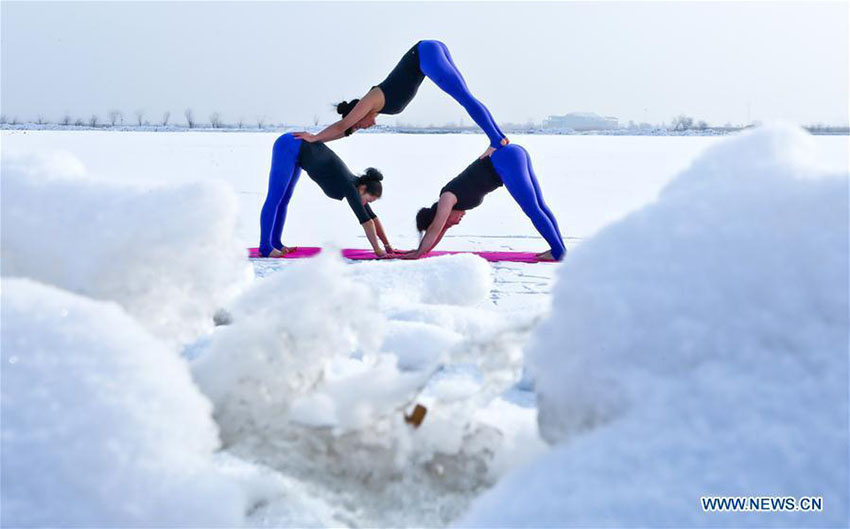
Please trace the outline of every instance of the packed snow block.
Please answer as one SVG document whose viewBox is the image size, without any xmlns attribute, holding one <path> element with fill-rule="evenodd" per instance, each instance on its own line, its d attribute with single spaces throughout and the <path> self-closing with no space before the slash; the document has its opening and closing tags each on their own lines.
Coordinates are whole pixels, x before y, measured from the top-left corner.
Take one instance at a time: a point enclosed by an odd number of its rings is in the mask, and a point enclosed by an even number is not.
<svg viewBox="0 0 850 529">
<path fill-rule="evenodd" d="M 225 184 L 213 182 L 150 189 L 122 186 L 87 179 L 80 163 L 68 155 L 4 159 L 2 171 L 2 275 L 27 277 L 96 299 L 116 301 L 152 333 L 172 344 L 185 344 L 213 327 L 212 317 L 216 310 L 251 278 L 252 271 L 235 236 L 237 205 L 235 195 Z"/>
<path fill-rule="evenodd" d="M 203 391 L 214 402 L 216 416 L 225 436 L 271 424 L 281 425 L 280 417 L 285 415 L 294 398 L 307 393 L 322 379 L 327 365 L 332 360 L 376 351 L 382 341 L 383 319 L 375 308 L 376 304 L 367 284 L 347 278 L 341 258 L 330 253 L 292 266 L 257 282 L 234 301 L 229 310 L 234 322 L 217 330 L 212 336 L 206 351 L 193 365 L 193 373 Z"/>
<path fill-rule="evenodd" d="M 713 145 L 663 191 L 656 202 L 614 224 L 577 248 L 559 271 L 551 316 L 540 326 L 527 350 L 529 367 L 537 385 L 540 434 L 558 447 L 535 463 L 514 474 L 474 504 L 463 526 L 729 526 L 831 526 L 845 524 L 848 517 L 848 174 L 823 174 L 817 167 L 810 136 L 798 129 L 778 126 L 755 130 Z M 704 513 L 701 496 L 823 496 L 824 512 Z"/>
<path fill-rule="evenodd" d="M 178 355 L 144 329 L 115 303 L 92 300 L 26 279 L 2 279 L 2 426 L 2 527 L 164 527 L 239 526 L 244 520 L 247 495 L 257 495 L 218 471 L 212 454 L 218 447 L 217 429 L 211 417 L 212 407 L 193 384 L 186 364 Z"/>
<path fill-rule="evenodd" d="M 489 295 L 492 285 L 492 271 L 486 260 L 474 255 L 451 255 L 417 261 L 363 262 L 351 267 L 349 276 L 356 280 L 368 279 L 370 289 L 377 294 L 384 296 L 389 304 L 398 299 L 413 303 L 472 306 L 489 301 Z"/>
<path fill-rule="evenodd" d="M 432 324 L 408 321 L 389 321 L 386 326 L 384 340 L 381 347 L 382 351 L 395 354 L 398 359 L 398 367 L 407 370 L 418 370 L 427 369 L 447 360 L 453 347 L 462 341 L 463 337 L 458 333 Z"/>
</svg>

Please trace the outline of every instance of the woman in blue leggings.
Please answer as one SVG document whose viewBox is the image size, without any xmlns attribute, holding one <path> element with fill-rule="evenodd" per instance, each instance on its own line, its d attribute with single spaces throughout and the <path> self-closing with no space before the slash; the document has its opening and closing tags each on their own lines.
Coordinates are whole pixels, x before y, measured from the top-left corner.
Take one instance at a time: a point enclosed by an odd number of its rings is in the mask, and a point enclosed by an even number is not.
<svg viewBox="0 0 850 529">
<path fill-rule="evenodd" d="M 369 168 L 364 175 L 356 176 L 349 170 L 338 156 L 323 143 L 312 143 L 304 142 L 289 133 L 281 136 L 276 140 L 273 149 L 268 193 L 260 215 L 261 233 L 259 247 L 260 256 L 275 257 L 283 255 L 295 249 L 284 246 L 280 240 L 286 218 L 287 208 L 303 167 L 309 177 L 317 183 L 328 197 L 338 200 L 345 198 L 356 216 L 376 254 L 381 258 L 393 252 L 380 220 L 368 204 L 381 197 L 383 176 L 377 169 Z M 384 244 L 385 250 L 381 249 L 378 243 L 379 237 Z"/>
<path fill-rule="evenodd" d="M 490 156 L 478 159 L 441 189 L 439 200 L 430 207 L 420 209 L 416 216 L 417 230 L 425 233 L 417 250 L 399 256 L 408 259 L 416 259 L 432 250 L 440 241 L 448 228 L 458 224 L 467 211 L 480 205 L 486 194 L 504 185 L 549 245 L 550 249 L 537 255 L 538 259 L 546 261 L 561 261 L 566 251 L 556 219 L 545 203 L 527 151 L 519 145 L 511 144 L 498 150 Z"/>
<path fill-rule="evenodd" d="M 337 104 L 337 111 L 343 118 L 315 135 L 304 132 L 295 133 L 296 137 L 309 142 L 329 142 L 349 135 L 354 131 L 374 126 L 377 114 L 400 114 L 413 99 L 426 76 L 465 108 L 473 120 L 488 136 L 491 144 L 482 157 L 509 143 L 508 139 L 498 126 L 487 108 L 471 94 L 462 75 L 454 63 L 446 45 L 437 40 L 423 40 L 414 45 L 405 55 L 384 81 L 373 87 L 363 98 Z"/>
</svg>

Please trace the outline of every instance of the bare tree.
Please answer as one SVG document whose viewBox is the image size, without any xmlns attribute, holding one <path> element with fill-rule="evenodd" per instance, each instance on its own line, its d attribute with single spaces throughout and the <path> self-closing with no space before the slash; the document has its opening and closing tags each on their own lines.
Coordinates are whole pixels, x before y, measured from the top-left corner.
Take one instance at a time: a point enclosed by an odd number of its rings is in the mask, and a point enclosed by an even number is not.
<svg viewBox="0 0 850 529">
<path fill-rule="evenodd" d="M 108 113 L 108 118 L 112 127 L 119 123 L 123 124 L 123 113 L 119 110 L 110 110 Z"/>
<path fill-rule="evenodd" d="M 7 122 L 5 114 L 0 114 L 0 124 L 6 124 Z"/>
<path fill-rule="evenodd" d="M 89 120 L 89 124 L 92 128 L 96 128 L 98 123 L 98 119 L 99 119 L 97 115 L 92 115 Z"/>
<path fill-rule="evenodd" d="M 688 130 L 692 128 L 693 124 L 693 118 L 692 118 L 683 114 L 673 118 L 672 123 L 674 130 Z"/>
<path fill-rule="evenodd" d="M 708 127 L 707 121 L 701 120 L 696 125 L 699 130 L 703 131 L 707 129 Z"/>
<path fill-rule="evenodd" d="M 162 126 L 167 126 L 170 116 L 170 111 L 166 111 L 163 115 L 162 120 L 161 122 Z"/>
<path fill-rule="evenodd" d="M 81 118 L 77 118 L 74 122 L 74 126 L 80 127 L 85 125 L 82 119 Z"/>
<path fill-rule="evenodd" d="M 40 115 L 37 117 L 36 124 L 41 125 L 43 125 L 45 122 L 44 117 Z"/>
<path fill-rule="evenodd" d="M 72 118 L 66 113 L 63 117 L 61 123 L 65 126 L 69 126 L 71 123 Z"/>
<path fill-rule="evenodd" d="M 313 122 L 314 126 L 318 126 L 319 122 L 319 117 L 318 115 L 314 115 Z"/>
<path fill-rule="evenodd" d="M 237 125 L 239 129 L 242 129 L 244 125 L 244 117 L 239 117 L 237 121 Z"/>
<path fill-rule="evenodd" d="M 134 112 L 136 117 L 138 125 L 141 126 L 143 125 L 143 119 L 145 114 L 145 110 L 143 109 L 139 109 Z"/>
<path fill-rule="evenodd" d="M 212 128 L 220 128 L 221 126 L 221 121 L 220 114 L 217 112 L 213 112 L 209 117 Z"/>
<path fill-rule="evenodd" d="M 257 116 L 256 119 L 257 125 L 259 129 L 263 129 L 265 126 L 266 120 L 265 116 Z"/>
<path fill-rule="evenodd" d="M 188 108 L 184 111 L 184 115 L 186 119 L 188 125 L 190 129 L 195 127 L 194 126 L 195 122 L 194 123 L 193 111 L 189 108 Z"/>
</svg>

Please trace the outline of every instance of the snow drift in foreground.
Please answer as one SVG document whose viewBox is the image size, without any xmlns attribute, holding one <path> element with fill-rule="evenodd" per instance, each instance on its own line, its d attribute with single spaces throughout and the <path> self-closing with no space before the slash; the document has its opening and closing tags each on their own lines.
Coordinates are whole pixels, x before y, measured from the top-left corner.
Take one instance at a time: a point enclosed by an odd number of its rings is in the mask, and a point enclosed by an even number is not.
<svg viewBox="0 0 850 529">
<path fill-rule="evenodd" d="M 262 463 L 303 482 L 305 494 L 324 498 L 334 509 L 329 516 L 332 525 L 395 526 L 443 526 L 462 512 L 468 501 L 529 452 L 539 453 L 532 411 L 503 401 L 489 404 L 519 372 L 521 338 L 511 336 L 512 321 L 500 320 L 488 298 L 492 272 L 488 264 L 476 256 L 450 256 L 414 262 L 346 264 L 329 251 L 314 259 L 294 264 L 258 282 L 230 305 L 232 324 L 218 328 L 193 364 L 194 378 L 213 402 L 224 443 L 231 453 Z M 480 356 L 488 359 L 479 365 L 481 377 L 450 376 L 421 391 L 442 365 Z M 421 428 L 414 429 L 403 421 L 414 401 L 428 405 L 429 413 Z M 452 314 L 439 325 L 417 316 L 443 310 Z M 254 517 L 264 523 L 279 525 L 272 512 Z M 478 332 L 465 336 L 461 330 L 476 327 Z M 505 420 L 492 419 L 501 412 Z M 528 445 L 517 447 L 518 438 Z M 509 449 L 515 460 L 503 453 Z"/>
<path fill-rule="evenodd" d="M 538 329 L 528 355 L 538 394 L 540 431 L 556 447 L 547 455 L 510 476 L 476 502 L 461 526 L 528 526 L 817 526 L 846 524 L 848 517 L 848 174 L 822 174 L 815 168 L 811 137 L 796 128 L 770 127 L 729 139 L 709 149 L 663 191 L 657 202 L 609 227 L 574 251 L 559 274 L 550 318 Z M 743 513 L 703 513 L 700 496 L 823 496 L 823 512 Z"/>
<path fill-rule="evenodd" d="M 173 344 L 189 342 L 212 327 L 212 314 L 242 287 L 252 272 L 245 259 L 244 250 L 234 236 L 237 212 L 235 194 L 224 184 L 209 182 L 173 187 L 142 189 L 94 181 L 86 178 L 82 164 L 69 154 L 57 154 L 42 156 L 4 157 L 2 169 L 2 275 L 27 277 L 90 297 L 117 302 L 150 331 Z"/>
<path fill-rule="evenodd" d="M 2 521 L 4 527 L 38 526 L 147 527 L 236 526 L 243 522 L 249 499 L 242 486 L 220 471 L 213 462 L 212 453 L 218 446 L 217 428 L 211 418 L 211 406 L 192 382 L 186 362 L 151 335 L 114 303 L 94 301 L 25 279 L 3 279 L 2 287 Z M 256 480 L 241 470 L 242 480 L 257 486 Z"/>
</svg>

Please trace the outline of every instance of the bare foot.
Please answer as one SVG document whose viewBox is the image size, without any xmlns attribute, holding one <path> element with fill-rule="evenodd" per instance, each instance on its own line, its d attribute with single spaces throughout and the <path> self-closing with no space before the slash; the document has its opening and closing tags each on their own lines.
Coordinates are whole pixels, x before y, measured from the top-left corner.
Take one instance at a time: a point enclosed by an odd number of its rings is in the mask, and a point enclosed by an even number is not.
<svg viewBox="0 0 850 529">
<path fill-rule="evenodd" d="M 546 261 L 553 262 L 557 260 L 552 256 L 551 250 L 550 250 L 548 251 L 547 251 L 537 255 L 536 258 L 540 261 Z"/>
</svg>

